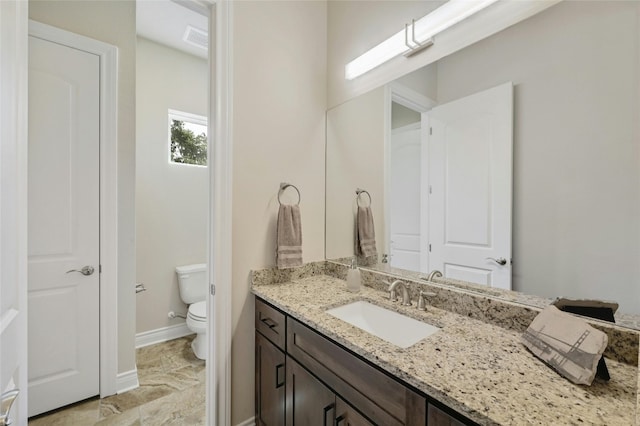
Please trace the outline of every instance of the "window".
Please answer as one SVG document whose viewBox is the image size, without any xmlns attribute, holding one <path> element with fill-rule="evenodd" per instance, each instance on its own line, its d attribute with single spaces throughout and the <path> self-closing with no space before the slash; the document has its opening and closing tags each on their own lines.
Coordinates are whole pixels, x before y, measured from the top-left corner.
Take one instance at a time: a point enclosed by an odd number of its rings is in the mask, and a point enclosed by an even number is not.
<svg viewBox="0 0 640 426">
<path fill-rule="evenodd" d="M 206 117 L 174 110 L 169 110 L 169 159 L 171 163 L 187 164 L 201 166 L 207 166 L 207 119 Z"/>
</svg>

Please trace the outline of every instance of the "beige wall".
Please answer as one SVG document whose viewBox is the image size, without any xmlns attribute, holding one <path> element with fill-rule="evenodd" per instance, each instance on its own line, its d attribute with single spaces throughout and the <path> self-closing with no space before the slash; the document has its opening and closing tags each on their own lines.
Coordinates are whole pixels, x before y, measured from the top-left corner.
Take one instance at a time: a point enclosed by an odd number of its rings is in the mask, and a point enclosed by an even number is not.
<svg viewBox="0 0 640 426">
<path fill-rule="evenodd" d="M 401 85 L 411 89 L 428 98 L 434 101 L 437 101 L 438 80 L 437 77 L 438 76 L 437 63 L 433 63 L 425 66 L 396 79 L 395 82 Z"/>
<path fill-rule="evenodd" d="M 326 258 L 331 259 L 354 256 L 356 201 L 355 188 L 362 188 L 369 192 L 372 199 L 371 203 L 376 235 L 376 244 L 379 255 L 386 252 L 384 225 L 385 221 L 384 212 L 385 201 L 384 196 L 384 136 L 385 92 L 384 88 L 379 88 L 328 111 L 327 116 L 327 135 L 326 162 L 332 166 L 326 181 L 326 221 L 331 232 L 326 239 Z M 364 194 L 361 199 L 361 205 L 367 205 L 368 199 Z"/>
<path fill-rule="evenodd" d="M 136 58 L 136 280 L 144 284 L 148 291 L 137 294 L 136 325 L 137 333 L 184 323 L 184 319 L 168 319 L 167 312 L 172 311 L 186 313 L 186 305 L 180 300 L 175 267 L 181 265 L 207 262 L 207 222 L 209 181 L 208 168 L 196 166 L 175 164 L 168 161 L 169 144 L 168 139 L 168 108 L 207 117 L 208 64 L 205 60 L 156 43 L 147 39 L 138 37 Z"/>
<path fill-rule="evenodd" d="M 513 241 L 513 286 L 517 290 L 549 297 L 564 296 L 594 297 L 619 301 L 621 311 L 640 313 L 640 165 L 640 146 L 637 124 L 640 111 L 638 106 L 640 6 L 635 2 L 564 2 L 512 28 L 438 62 L 438 101 L 445 102 L 512 80 L 515 86 Z"/>
<path fill-rule="evenodd" d="M 277 197 L 279 183 L 285 181 L 295 184 L 300 189 L 303 239 L 303 257 L 305 262 L 322 260 L 324 256 L 324 162 L 326 93 L 326 3 L 322 1 L 234 2 L 233 32 L 233 227 L 232 304 L 233 326 L 232 349 L 232 425 L 254 417 L 254 298 L 250 293 L 249 270 L 275 265 L 275 223 L 278 206 Z"/>
<path fill-rule="evenodd" d="M 135 121 L 135 2 L 127 0 L 117 1 L 60 1 L 54 0 L 40 1 L 29 0 L 29 17 L 34 20 L 111 44 L 118 47 L 118 133 L 118 314 L 118 372 L 126 372 L 135 368 L 135 295 L 134 291 L 135 275 Z"/>
</svg>

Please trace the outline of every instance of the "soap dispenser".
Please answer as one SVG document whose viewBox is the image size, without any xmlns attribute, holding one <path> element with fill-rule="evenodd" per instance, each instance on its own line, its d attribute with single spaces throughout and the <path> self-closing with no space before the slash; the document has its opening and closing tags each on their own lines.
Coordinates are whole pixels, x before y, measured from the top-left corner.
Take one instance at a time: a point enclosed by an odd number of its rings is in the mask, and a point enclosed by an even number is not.
<svg viewBox="0 0 640 426">
<path fill-rule="evenodd" d="M 361 279 L 360 270 L 356 266 L 356 260 L 357 259 L 353 258 L 351 263 L 351 267 L 347 270 L 347 289 L 351 292 L 359 292 L 361 285 Z"/>
</svg>

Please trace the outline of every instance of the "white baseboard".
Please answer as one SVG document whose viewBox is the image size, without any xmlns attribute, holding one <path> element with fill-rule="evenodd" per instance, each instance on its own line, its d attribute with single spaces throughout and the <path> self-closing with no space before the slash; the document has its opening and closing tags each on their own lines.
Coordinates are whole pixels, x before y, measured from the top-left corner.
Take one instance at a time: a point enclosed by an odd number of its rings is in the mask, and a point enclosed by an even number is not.
<svg viewBox="0 0 640 426">
<path fill-rule="evenodd" d="M 248 419 L 237 425 L 235 426 L 254 426 L 256 425 L 255 421 L 255 417 L 251 417 L 253 418 Z"/>
<path fill-rule="evenodd" d="M 139 387 L 138 375 L 137 374 L 137 369 L 135 369 L 122 373 L 118 373 L 116 381 L 116 389 L 117 395 L 134 389 Z"/>
<path fill-rule="evenodd" d="M 159 343 L 193 334 L 192 330 L 189 330 L 185 322 L 178 324 L 169 326 L 136 334 L 135 345 L 136 348 L 140 348 L 146 346 Z"/>
</svg>

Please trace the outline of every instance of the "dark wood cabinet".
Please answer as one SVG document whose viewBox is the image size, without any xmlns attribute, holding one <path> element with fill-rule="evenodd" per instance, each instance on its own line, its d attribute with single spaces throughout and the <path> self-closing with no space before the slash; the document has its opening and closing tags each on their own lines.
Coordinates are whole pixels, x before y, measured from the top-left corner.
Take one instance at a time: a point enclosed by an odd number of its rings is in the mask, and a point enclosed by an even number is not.
<svg viewBox="0 0 640 426">
<path fill-rule="evenodd" d="M 432 404 L 428 404 L 427 426 L 464 426 L 464 423 L 463 423 Z"/>
<path fill-rule="evenodd" d="M 255 334 L 255 396 L 256 424 L 260 426 L 281 426 L 285 424 L 285 364 L 286 357 L 284 353 L 257 331 Z"/>
<path fill-rule="evenodd" d="M 431 404 L 433 400 L 411 388 L 373 364 L 263 301 L 256 298 L 256 397 L 256 424 L 271 426 L 369 426 L 373 425 L 390 426 L 457 426 L 475 423 L 459 420 L 464 418 L 454 413 L 450 414 Z"/>
<path fill-rule="evenodd" d="M 335 397 L 334 393 L 310 373 L 291 358 L 287 356 L 286 371 L 286 425 L 291 426 L 333 426 L 335 415 Z"/>
<path fill-rule="evenodd" d="M 256 299 L 255 304 L 255 329 L 279 348 L 284 351 L 285 349 L 286 327 L 286 318 L 285 314 L 264 302 L 259 299 Z"/>
<path fill-rule="evenodd" d="M 368 420 L 347 403 L 340 397 L 336 396 L 336 413 L 335 426 L 374 426 L 374 424 Z"/>
<path fill-rule="evenodd" d="M 315 331 L 288 316 L 287 321 L 287 353 L 311 371 L 346 401 L 356 408 L 375 424 L 390 426 L 424 426 L 426 421 L 426 399 L 382 371 L 336 344 Z"/>
</svg>

